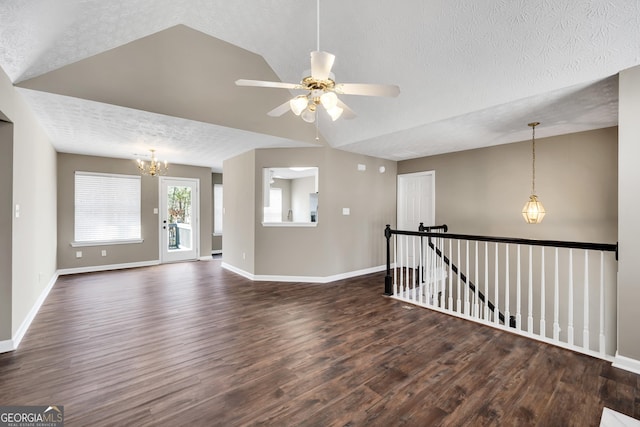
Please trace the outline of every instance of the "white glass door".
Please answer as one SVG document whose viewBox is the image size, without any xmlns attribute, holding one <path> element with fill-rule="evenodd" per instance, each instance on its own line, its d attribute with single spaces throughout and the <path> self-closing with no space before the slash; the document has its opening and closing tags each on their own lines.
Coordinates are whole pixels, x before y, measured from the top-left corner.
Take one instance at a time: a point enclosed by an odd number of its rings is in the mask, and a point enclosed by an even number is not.
<svg viewBox="0 0 640 427">
<path fill-rule="evenodd" d="M 198 258 L 198 243 L 199 229 L 198 224 L 199 202 L 199 180 L 192 179 L 172 178 L 161 177 L 160 184 L 160 219 L 161 225 L 160 253 L 161 263 L 194 260 Z"/>
</svg>

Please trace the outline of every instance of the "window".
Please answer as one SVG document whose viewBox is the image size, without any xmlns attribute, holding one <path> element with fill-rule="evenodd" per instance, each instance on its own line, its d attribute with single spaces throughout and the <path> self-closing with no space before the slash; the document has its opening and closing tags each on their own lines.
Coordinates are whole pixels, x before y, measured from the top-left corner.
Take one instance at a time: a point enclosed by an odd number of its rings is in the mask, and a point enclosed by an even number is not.
<svg viewBox="0 0 640 427">
<path fill-rule="evenodd" d="M 74 246 L 97 244 L 132 243 L 141 241 L 141 180 L 139 176 L 105 174 L 75 171 L 75 199 Z"/>
<path fill-rule="evenodd" d="M 264 208 L 264 222 L 282 222 L 282 190 L 279 188 L 271 188 L 269 191 L 269 206 Z"/>
<path fill-rule="evenodd" d="M 214 235 L 221 235 L 223 231 L 223 186 L 220 184 L 214 184 Z"/>
</svg>

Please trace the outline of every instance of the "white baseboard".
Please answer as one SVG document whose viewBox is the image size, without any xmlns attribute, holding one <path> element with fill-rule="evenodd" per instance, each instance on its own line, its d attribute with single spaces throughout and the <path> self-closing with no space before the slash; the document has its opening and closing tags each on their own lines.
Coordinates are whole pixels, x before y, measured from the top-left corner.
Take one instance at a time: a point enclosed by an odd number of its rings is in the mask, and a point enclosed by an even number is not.
<svg viewBox="0 0 640 427">
<path fill-rule="evenodd" d="M 159 260 L 152 260 L 148 261 L 129 263 L 115 264 L 95 266 L 80 267 L 76 268 L 61 269 L 57 271 L 57 275 L 63 275 L 83 273 L 105 271 L 131 268 L 152 266 L 161 264 Z"/>
<path fill-rule="evenodd" d="M 56 272 L 52 277 L 47 285 L 43 290 L 11 340 L 0 341 L 0 353 L 12 351 L 16 350 L 37 314 L 40 308 L 46 299 L 51 290 L 55 284 L 59 276 L 60 275 Z"/>
<path fill-rule="evenodd" d="M 212 255 L 221 254 L 222 254 L 222 250 L 220 249 L 218 250 L 212 250 L 211 253 Z"/>
<path fill-rule="evenodd" d="M 229 264 L 222 262 L 221 264 L 222 268 L 226 269 L 253 281 L 267 281 L 290 282 L 321 283 L 327 283 L 382 271 L 386 270 L 386 265 L 379 266 L 328 276 L 298 276 L 276 275 L 256 275 L 245 271 Z"/>
<path fill-rule="evenodd" d="M 4 341 L 0 341 L 0 353 L 4 353 L 9 352 L 15 350 L 15 348 L 13 346 L 13 340 L 2 340 Z"/>
<path fill-rule="evenodd" d="M 640 374 L 640 361 L 638 360 L 622 356 L 617 352 L 611 366 L 632 372 L 636 374 Z"/>
</svg>

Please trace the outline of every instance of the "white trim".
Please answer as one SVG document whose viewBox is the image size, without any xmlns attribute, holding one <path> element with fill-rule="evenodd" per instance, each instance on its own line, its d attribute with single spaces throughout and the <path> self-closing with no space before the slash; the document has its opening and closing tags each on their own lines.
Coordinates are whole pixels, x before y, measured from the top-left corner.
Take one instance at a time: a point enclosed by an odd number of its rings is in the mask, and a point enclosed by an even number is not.
<svg viewBox="0 0 640 427">
<path fill-rule="evenodd" d="M 12 351 L 16 350 L 15 349 L 13 346 L 13 340 L 3 340 L 5 341 L 0 341 L 0 353 L 4 353 Z"/>
<path fill-rule="evenodd" d="M 81 273 L 94 272 L 124 269 L 142 267 L 152 266 L 161 264 L 159 260 L 152 260 L 150 261 L 146 261 L 129 263 L 115 264 L 83 267 L 63 269 L 58 270 L 57 273 L 59 275 L 65 275 Z"/>
<path fill-rule="evenodd" d="M 102 246 L 116 245 L 125 244 L 136 244 L 143 243 L 145 239 L 131 239 L 127 240 L 123 240 L 101 241 L 75 242 L 76 241 L 69 243 L 73 247 L 79 247 Z"/>
<path fill-rule="evenodd" d="M 640 426 L 640 420 L 638 420 L 629 416 L 613 410 L 609 408 L 604 407 L 599 427 L 629 427 Z"/>
<path fill-rule="evenodd" d="M 374 273 L 386 270 L 386 265 L 379 266 L 328 276 L 297 276 L 275 275 L 256 275 L 245 271 L 229 264 L 222 262 L 221 264 L 222 268 L 226 269 L 253 281 L 266 281 L 289 282 L 320 283 L 327 283 L 368 274 Z"/>
<path fill-rule="evenodd" d="M 209 256 L 205 256 L 198 258 L 198 261 L 210 261 L 212 260 L 212 256 L 210 254 Z"/>
<path fill-rule="evenodd" d="M 222 250 L 220 249 L 218 250 L 213 250 L 211 251 L 211 255 L 220 254 L 222 254 Z"/>
<path fill-rule="evenodd" d="M 11 340 L 0 341 L 0 353 L 12 351 L 16 350 L 45 300 L 58 279 L 59 274 L 56 272 L 41 293 Z"/>
<path fill-rule="evenodd" d="M 262 222 L 263 227 L 317 227 L 318 222 Z"/>
<path fill-rule="evenodd" d="M 620 355 L 616 350 L 616 354 L 612 364 L 613 367 L 619 368 L 636 374 L 640 374 L 640 361 L 635 359 L 630 358 Z"/>
</svg>

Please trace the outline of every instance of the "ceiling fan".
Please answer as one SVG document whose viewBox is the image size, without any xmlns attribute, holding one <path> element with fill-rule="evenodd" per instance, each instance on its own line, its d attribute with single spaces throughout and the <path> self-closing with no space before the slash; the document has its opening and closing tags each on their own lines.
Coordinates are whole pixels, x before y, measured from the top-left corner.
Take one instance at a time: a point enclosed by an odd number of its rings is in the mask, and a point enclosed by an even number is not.
<svg viewBox="0 0 640 427">
<path fill-rule="evenodd" d="M 298 95 L 267 113 L 270 117 L 277 117 L 281 116 L 290 110 L 309 124 L 315 122 L 318 108 L 321 104 L 333 121 L 342 116 L 346 119 L 353 119 L 357 115 L 343 102 L 338 98 L 337 94 L 353 95 L 397 97 L 401 90 L 395 85 L 352 83 L 336 83 L 335 77 L 331 70 L 335 60 L 335 55 L 319 50 L 319 0 L 317 0 L 317 50 L 310 53 L 311 69 L 304 72 L 300 83 L 291 83 L 241 79 L 234 82 L 239 86 L 246 86 L 300 90 L 306 91 L 306 94 Z"/>
</svg>

